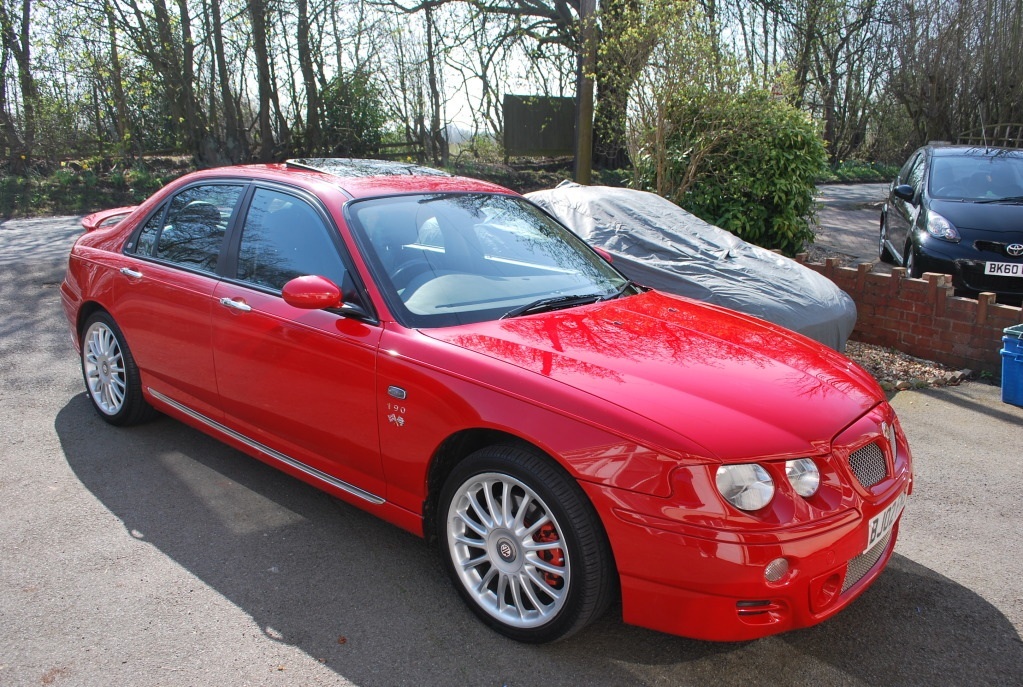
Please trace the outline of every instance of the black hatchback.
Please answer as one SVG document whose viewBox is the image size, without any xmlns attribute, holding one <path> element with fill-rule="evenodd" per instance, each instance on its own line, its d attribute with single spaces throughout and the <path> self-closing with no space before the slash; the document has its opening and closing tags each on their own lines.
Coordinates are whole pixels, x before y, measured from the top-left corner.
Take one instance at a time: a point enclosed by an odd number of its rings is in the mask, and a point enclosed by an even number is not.
<svg viewBox="0 0 1023 687">
<path fill-rule="evenodd" d="M 1017 302 L 1023 297 L 1023 150 L 967 146 L 929 145 L 914 152 L 891 185 L 888 198 L 881 212 L 879 247 L 880 260 L 906 267 L 911 277 L 919 277 L 925 272 L 952 274 L 954 286 L 966 296 L 986 291 L 997 293 L 1002 301 Z"/>
</svg>

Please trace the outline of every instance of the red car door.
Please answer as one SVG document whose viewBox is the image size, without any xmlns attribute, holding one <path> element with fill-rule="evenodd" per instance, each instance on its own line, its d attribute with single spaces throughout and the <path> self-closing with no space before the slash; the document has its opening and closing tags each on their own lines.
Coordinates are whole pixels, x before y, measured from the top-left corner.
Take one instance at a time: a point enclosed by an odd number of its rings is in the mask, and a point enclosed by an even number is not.
<svg viewBox="0 0 1023 687">
<path fill-rule="evenodd" d="M 213 419 L 220 419 L 212 350 L 211 315 L 214 289 L 220 277 L 216 274 L 226 228 L 246 186 L 235 184 L 205 184 L 186 188 L 148 219 L 136 237 L 125 246 L 125 258 L 115 278 L 118 284 L 112 313 L 123 330 L 130 333 L 129 345 L 143 374 L 143 382 L 152 392 Z"/>
<path fill-rule="evenodd" d="M 329 310 L 303 310 L 286 304 L 279 293 L 285 282 L 297 276 L 313 274 L 329 278 L 350 295 L 352 279 L 339 253 L 336 232 L 309 201 L 277 189 L 256 188 L 238 239 L 236 278 L 219 284 L 214 292 L 213 343 L 217 382 L 227 426 L 272 451 L 275 459 L 322 480 L 324 473 L 335 481 L 335 486 L 368 499 L 385 495 L 380 458 L 374 392 L 375 366 L 380 328 Z"/>
</svg>

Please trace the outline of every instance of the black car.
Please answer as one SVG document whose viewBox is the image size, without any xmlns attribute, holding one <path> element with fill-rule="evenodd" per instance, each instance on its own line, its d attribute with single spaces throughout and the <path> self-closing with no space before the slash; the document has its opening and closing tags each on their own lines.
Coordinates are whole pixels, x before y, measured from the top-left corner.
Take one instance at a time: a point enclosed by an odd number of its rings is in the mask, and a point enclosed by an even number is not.
<svg viewBox="0 0 1023 687">
<path fill-rule="evenodd" d="M 888 199 L 881 212 L 879 250 L 881 261 L 906 267 L 911 277 L 919 277 L 925 272 L 952 274 L 954 286 L 966 296 L 988 291 L 998 293 L 1001 301 L 1018 302 L 1023 296 L 1023 150 L 966 146 L 928 145 L 914 152 L 891 185 Z"/>
</svg>

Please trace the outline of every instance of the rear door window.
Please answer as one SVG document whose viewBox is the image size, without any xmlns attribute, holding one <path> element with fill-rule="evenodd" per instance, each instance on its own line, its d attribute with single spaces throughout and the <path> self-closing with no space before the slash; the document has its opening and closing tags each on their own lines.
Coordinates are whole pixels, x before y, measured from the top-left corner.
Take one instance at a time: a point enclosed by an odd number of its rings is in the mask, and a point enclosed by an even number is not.
<svg viewBox="0 0 1023 687">
<path fill-rule="evenodd" d="M 154 244 L 150 237 L 152 220 L 144 227 L 138 243 L 139 253 L 148 247 L 153 257 L 179 265 L 209 272 L 215 272 L 223 244 L 227 226 L 244 190 L 245 185 L 210 184 L 188 188 L 173 198 Z"/>
</svg>

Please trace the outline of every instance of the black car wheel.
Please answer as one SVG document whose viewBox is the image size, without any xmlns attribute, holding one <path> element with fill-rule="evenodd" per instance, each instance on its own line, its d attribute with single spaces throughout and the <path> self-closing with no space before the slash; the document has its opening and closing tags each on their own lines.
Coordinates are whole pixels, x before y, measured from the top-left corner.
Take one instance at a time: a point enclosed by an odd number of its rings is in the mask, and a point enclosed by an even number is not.
<svg viewBox="0 0 1023 687">
<path fill-rule="evenodd" d="M 108 313 L 100 311 L 90 316 L 83 327 L 81 341 L 81 365 L 88 396 L 93 406 L 102 419 L 111 424 L 121 426 L 137 424 L 151 419 L 158 414 L 143 398 L 141 381 L 137 366 L 120 329 Z"/>
<path fill-rule="evenodd" d="M 614 579 L 611 549 L 600 520 L 576 482 L 545 456 L 513 446 L 494 446 L 478 450 L 458 465 L 447 479 L 440 497 L 436 525 L 444 565 L 463 598 L 480 619 L 501 633 L 521 642 L 538 643 L 557 640 L 576 632 L 603 613 L 610 603 Z"/>
</svg>

